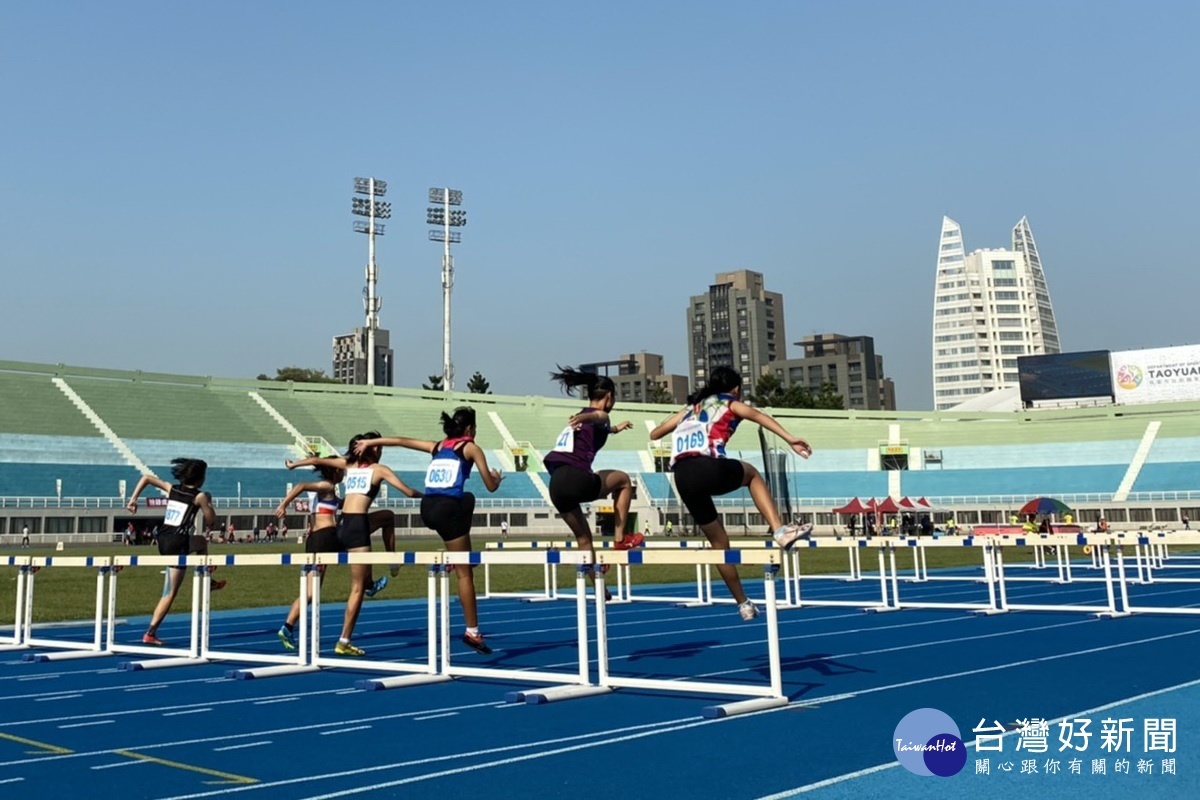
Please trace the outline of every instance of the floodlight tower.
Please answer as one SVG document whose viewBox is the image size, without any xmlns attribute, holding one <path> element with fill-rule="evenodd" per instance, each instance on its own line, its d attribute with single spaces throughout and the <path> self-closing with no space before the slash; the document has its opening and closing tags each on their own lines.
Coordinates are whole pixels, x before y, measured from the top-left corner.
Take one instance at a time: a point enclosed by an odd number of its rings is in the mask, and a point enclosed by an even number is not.
<svg viewBox="0 0 1200 800">
<path fill-rule="evenodd" d="M 368 217 L 366 222 L 354 221 L 354 230 L 368 235 L 368 262 L 366 268 L 366 285 L 363 290 L 366 315 L 367 343 L 367 384 L 372 386 L 376 384 L 375 355 L 376 330 L 379 326 L 378 314 L 382 303 L 381 298 L 376 295 L 377 269 L 375 258 L 375 235 L 384 236 L 384 225 L 375 221 L 379 219 L 388 219 L 391 215 L 391 204 L 374 199 L 386 195 L 387 185 L 385 181 L 373 178 L 355 177 L 355 193 L 368 197 L 352 197 L 352 211 L 354 215 Z"/>
<path fill-rule="evenodd" d="M 443 303 L 443 347 L 444 351 L 443 368 L 443 391 L 448 392 L 453 390 L 453 367 L 451 361 L 451 290 L 453 286 L 453 261 L 450 245 L 461 241 L 461 233 L 450 228 L 466 226 L 466 211 L 459 209 L 451 210 L 450 206 L 460 206 L 462 201 L 462 191 L 446 188 L 430 188 L 429 193 L 429 203 L 436 204 L 427 208 L 427 223 L 440 228 L 428 231 L 429 240 L 444 243 L 442 267 Z"/>
</svg>

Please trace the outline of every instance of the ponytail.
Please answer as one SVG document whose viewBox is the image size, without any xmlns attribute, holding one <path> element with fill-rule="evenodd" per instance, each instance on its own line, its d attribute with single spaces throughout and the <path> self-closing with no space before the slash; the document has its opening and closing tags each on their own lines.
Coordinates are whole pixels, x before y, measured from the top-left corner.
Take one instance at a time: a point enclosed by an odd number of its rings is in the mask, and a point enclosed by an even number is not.
<svg viewBox="0 0 1200 800">
<path fill-rule="evenodd" d="M 742 376 L 730 367 L 723 366 L 715 368 L 711 371 L 708 381 L 705 385 L 688 396 L 686 402 L 688 406 L 693 406 L 714 395 L 730 392 L 741 387 L 743 382 Z"/>
<path fill-rule="evenodd" d="M 476 415 L 473 408 L 465 406 L 454 409 L 453 415 L 442 412 L 440 418 L 444 435 L 449 438 L 455 438 L 465 435 L 467 428 L 476 426 Z"/>
<path fill-rule="evenodd" d="M 611 394 L 615 395 L 615 385 L 611 378 L 592 372 L 585 372 L 569 367 L 556 366 L 559 371 L 550 373 L 551 379 L 560 383 L 564 392 L 571 395 L 577 386 L 587 386 L 586 400 L 601 400 L 607 395 Z"/>
</svg>

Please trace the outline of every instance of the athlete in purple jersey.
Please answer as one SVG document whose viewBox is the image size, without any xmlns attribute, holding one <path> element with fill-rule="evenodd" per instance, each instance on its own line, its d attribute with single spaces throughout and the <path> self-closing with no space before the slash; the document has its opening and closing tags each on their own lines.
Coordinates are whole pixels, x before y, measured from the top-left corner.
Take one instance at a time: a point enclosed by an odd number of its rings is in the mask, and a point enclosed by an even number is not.
<svg viewBox="0 0 1200 800">
<path fill-rule="evenodd" d="M 610 414 L 615 404 L 615 386 L 611 378 L 560 366 L 551 376 L 569 394 L 577 387 L 586 387 L 588 406 L 569 418 L 568 423 L 543 461 L 550 473 L 549 493 L 552 502 L 576 538 L 581 547 L 592 551 L 593 561 L 595 556 L 592 535 L 581 505 L 612 495 L 614 500 L 615 525 L 614 538 L 617 549 L 628 549 L 641 546 L 645 537 L 635 532 L 626 533 L 625 528 L 633 492 L 629 474 L 619 470 L 592 471 L 592 465 L 597 453 L 606 443 L 608 436 L 632 428 L 632 421 L 611 424 Z"/>
<path fill-rule="evenodd" d="M 803 458 L 808 458 L 813 451 L 805 440 L 789 433 L 771 416 L 741 401 L 742 376 L 727 366 L 712 370 L 708 384 L 687 398 L 688 406 L 670 417 L 651 432 L 650 439 L 657 440 L 672 433 L 672 465 L 678 493 L 696 523 L 715 549 L 729 549 L 729 538 L 712 498 L 747 486 L 756 506 L 774 533 L 775 541 L 786 550 L 811 534 L 811 526 L 784 525 L 765 480 L 752 464 L 726 457 L 725 445 L 743 419 L 755 422 L 783 439 Z M 758 609 L 746 596 L 735 566 L 726 564 L 717 568 L 738 605 L 739 613 L 747 621 L 757 616 Z"/>
</svg>

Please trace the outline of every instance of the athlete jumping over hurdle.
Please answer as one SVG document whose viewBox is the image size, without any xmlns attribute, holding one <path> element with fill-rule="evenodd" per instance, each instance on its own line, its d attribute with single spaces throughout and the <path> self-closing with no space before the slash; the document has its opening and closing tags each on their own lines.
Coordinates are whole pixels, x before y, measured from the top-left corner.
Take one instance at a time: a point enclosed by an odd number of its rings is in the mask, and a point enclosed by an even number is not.
<svg viewBox="0 0 1200 800">
<path fill-rule="evenodd" d="M 454 410 L 453 415 L 441 414 L 442 427 L 446 438 L 436 442 L 405 437 L 379 437 L 360 441 L 358 447 L 362 450 L 373 447 L 400 446 L 429 454 L 433 457 L 426 471 L 424 494 L 421 504 L 421 517 L 424 524 L 439 534 L 447 551 L 462 552 L 471 550 L 470 534 L 476 500 L 474 495 L 463 488 L 474 465 L 489 492 L 496 492 L 503 476 L 498 469 L 489 468 L 484 451 L 473 441 L 477 431 L 475 410 L 469 407 L 461 407 Z M 466 627 L 460 641 L 480 653 L 489 655 L 492 651 L 479 629 L 473 565 L 458 563 L 455 567 L 460 602 Z"/>
<path fill-rule="evenodd" d="M 653 441 L 674 433 L 670 466 L 675 475 L 677 491 L 700 529 L 715 549 L 729 549 L 729 538 L 712 498 L 747 486 L 756 507 L 774 533 L 774 540 L 786 550 L 811 535 L 812 525 L 784 525 L 765 481 L 754 465 L 726 457 L 726 444 L 742 420 L 755 422 L 785 440 L 797 454 L 809 458 L 813 450 L 804 439 L 790 434 L 771 416 L 741 401 L 742 376 L 730 367 L 718 367 L 712 371 L 707 384 L 687 398 L 687 407 L 675 413 L 652 431 L 650 437 Z M 758 609 L 746 596 L 735 566 L 722 563 L 717 569 L 737 603 L 742 619 L 748 621 L 757 617 Z"/>
<path fill-rule="evenodd" d="M 610 377 L 559 366 L 558 371 L 551 373 L 551 379 L 559 383 L 565 393 L 570 394 L 578 387 L 585 387 L 588 405 L 572 416 L 543 462 L 550 473 L 549 493 L 552 503 L 575 536 L 580 547 L 589 550 L 595 564 L 593 537 L 581 505 L 613 495 L 615 516 L 614 547 L 624 550 L 644 545 L 644 535 L 634 532 L 626 533 L 625 528 L 633 493 L 632 483 L 627 472 L 613 469 L 593 472 L 592 465 L 597 454 L 606 443 L 608 436 L 633 428 L 633 423 L 627 420 L 613 426 L 609 415 L 615 405 L 615 385 Z M 611 593 L 606 591 L 606 599 L 611 599 Z"/>
<path fill-rule="evenodd" d="M 345 469 L 343 511 L 337 527 L 339 541 L 348 553 L 369 552 L 372 523 L 369 509 L 378 493 L 380 485 L 385 481 L 410 498 L 420 497 L 421 493 L 406 485 L 389 467 L 378 463 L 381 452 L 379 447 L 358 448 L 358 443 L 363 440 L 380 438 L 377 431 L 357 435 L 351 439 L 344 457 L 322 458 L 309 457 L 296 462 L 285 461 L 288 470 L 300 466 L 319 466 Z M 337 655 L 362 657 L 366 652 L 352 643 L 353 631 L 372 576 L 370 564 L 351 564 L 351 587 L 347 601 L 342 632 L 334 651 Z M 385 528 L 384 542 L 386 550 L 395 551 L 394 529 L 389 541 Z"/>
</svg>

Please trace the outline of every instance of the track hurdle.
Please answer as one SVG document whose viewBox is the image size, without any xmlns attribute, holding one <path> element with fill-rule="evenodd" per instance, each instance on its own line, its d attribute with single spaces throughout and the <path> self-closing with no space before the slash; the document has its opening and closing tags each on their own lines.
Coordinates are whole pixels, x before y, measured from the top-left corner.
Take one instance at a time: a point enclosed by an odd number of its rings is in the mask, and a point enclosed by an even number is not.
<svg viewBox="0 0 1200 800">
<path fill-rule="evenodd" d="M 449 589 L 448 571 L 443 571 L 441 585 L 441 630 L 443 643 L 442 674 L 453 677 L 461 676 L 556 684 L 550 687 L 536 690 L 511 692 L 505 697 L 511 702 L 527 702 L 535 704 L 607 693 L 611 688 L 592 684 L 590 679 L 586 576 L 590 572 L 596 573 L 596 603 L 598 619 L 603 607 L 603 578 L 598 569 L 592 570 L 590 551 L 578 549 L 573 551 L 539 550 L 524 552 L 503 552 L 496 550 L 477 552 L 447 552 L 441 554 L 446 565 L 491 563 L 510 565 L 548 563 L 553 565 L 570 564 L 576 567 L 576 589 L 574 595 L 576 607 L 576 670 L 569 672 L 458 665 L 452 662 L 450 650 Z"/>
<path fill-rule="evenodd" d="M 605 552 L 598 556 L 601 562 L 639 564 L 763 565 L 764 569 L 764 588 L 769 674 L 769 685 L 712 682 L 679 678 L 666 679 L 617 676 L 610 671 L 607 620 L 604 602 L 598 602 L 596 608 L 598 684 L 602 689 L 629 688 L 649 689 L 661 691 L 740 696 L 754 698 L 707 707 L 703 712 L 706 717 L 724 717 L 788 705 L 789 701 L 782 689 L 778 617 L 775 577 L 780 561 L 779 550 L 764 549 L 760 550 L 713 550 L 681 551 L 641 550 Z M 597 591 L 603 591 L 603 575 L 597 569 L 595 579 Z"/>
<path fill-rule="evenodd" d="M 442 552 L 363 552 L 359 553 L 317 553 L 311 555 L 314 565 L 339 566 L 358 564 L 382 566 L 400 563 L 407 565 L 425 565 L 427 569 L 427 638 L 424 662 L 393 661 L 378 659 L 337 657 L 322 655 L 320 614 L 321 604 L 320 580 L 313 580 L 310 603 L 311 619 L 311 649 L 308 663 L 317 668 L 351 668 L 357 670 L 396 674 L 389 677 L 358 682 L 358 688 L 376 690 L 447 681 L 449 676 L 439 673 L 437 659 L 438 638 L 437 617 L 436 576 L 440 569 Z"/>
<path fill-rule="evenodd" d="M 887 610 L 922 609 L 964 610 L 985 613 L 995 613 L 997 602 L 996 578 L 993 567 L 993 544 L 968 536 L 952 536 L 930 541 L 913 537 L 884 537 L 870 541 L 887 553 L 886 565 L 887 571 L 883 579 L 889 595 L 886 602 Z M 960 576 L 937 576 L 916 582 L 925 583 L 935 580 L 968 584 L 974 587 L 984 584 L 987 588 L 987 594 L 976 601 L 907 600 L 901 597 L 900 587 L 903 582 L 899 579 L 896 551 L 908 549 L 914 552 L 914 564 L 925 564 L 925 548 L 959 548 L 972 547 L 980 550 L 985 578 L 974 575 Z"/>
<path fill-rule="evenodd" d="M 1123 610 L 1128 613 L 1148 613 L 1182 615 L 1200 615 L 1200 608 L 1193 608 L 1150 605 L 1146 597 L 1135 597 L 1134 594 L 1149 594 L 1156 584 L 1200 586 L 1200 575 L 1186 576 L 1154 576 L 1151 563 L 1155 547 L 1165 550 L 1167 539 L 1173 545 L 1191 546 L 1200 545 L 1200 532 L 1178 531 L 1129 534 L 1125 533 L 1102 535 L 1111 543 L 1107 546 L 1115 557 L 1120 584 Z M 1144 563 L 1146 580 L 1128 578 L 1125 569 L 1124 546 L 1136 543 L 1139 561 Z M 1194 566 L 1173 567 L 1173 569 L 1197 569 Z M 1131 592 L 1131 585 L 1138 585 L 1142 587 Z M 1143 567 L 1139 564 L 1139 573 Z"/>
<path fill-rule="evenodd" d="M 109 571 L 108 620 L 105 649 L 108 653 L 162 656 L 166 657 L 122 662 L 119 669 L 135 671 L 204 664 L 208 662 L 200 656 L 201 629 L 205 622 L 201 607 L 207 605 L 210 588 L 210 576 L 207 568 L 208 556 L 117 555 L 111 558 L 113 569 Z M 193 568 L 192 599 L 190 614 L 190 633 L 187 647 L 177 647 L 119 643 L 115 641 L 116 605 L 118 594 L 118 575 L 124 569 L 139 566 L 160 567 L 167 570 L 172 567 Z"/>
<path fill-rule="evenodd" d="M 23 645 L 30 647 L 54 648 L 57 652 L 31 653 L 24 656 L 24 660 L 41 662 L 82 659 L 109 655 L 103 644 L 103 634 L 105 622 L 105 580 L 111 571 L 109 558 L 87 557 L 29 557 L 24 587 L 23 622 L 24 632 Z M 42 569 L 81 568 L 97 569 L 94 612 L 91 624 L 91 641 L 86 641 L 50 637 L 49 635 L 36 635 L 33 613 L 37 572 Z"/>
<path fill-rule="evenodd" d="M 15 609 L 12 634 L 8 636 L 0 635 L 0 652 L 28 649 L 28 645 L 24 644 L 24 615 L 25 587 L 29 571 L 29 557 L 22 557 L 8 556 L 0 558 L 0 566 L 8 566 L 16 568 L 17 572 L 14 605 Z"/>
<path fill-rule="evenodd" d="M 309 637 L 307 613 L 301 613 L 298 624 L 298 639 L 295 654 L 272 654 L 212 648 L 211 637 L 211 590 L 203 593 L 200 613 L 203 621 L 200 627 L 199 658 L 205 661 L 223 661 L 274 665 L 266 667 L 226 671 L 226 678 L 245 679 L 278 676 L 314 671 L 316 667 L 309 664 L 307 646 Z M 209 574 L 219 566 L 300 566 L 298 597 L 304 597 L 309 578 L 313 571 L 310 554 L 279 553 L 275 554 L 235 554 L 207 556 L 206 570 Z"/>
<path fill-rule="evenodd" d="M 788 555 L 796 560 L 791 575 L 790 607 L 798 608 L 809 607 L 842 607 L 859 608 L 867 611 L 878 612 L 896 610 L 889 604 L 888 581 L 889 574 L 885 564 L 886 543 L 892 540 L 878 537 L 874 539 L 834 537 L 814 537 L 805 541 L 797 542 Z M 878 603 L 865 600 L 805 599 L 802 592 L 802 583 L 822 581 L 855 582 L 863 581 L 859 551 L 874 547 L 878 552 L 880 599 Z M 800 553 L 809 548 L 850 548 L 851 576 L 832 574 L 819 574 L 802 576 L 799 566 Z"/>
<path fill-rule="evenodd" d="M 569 595 L 560 595 L 558 589 L 557 564 L 553 564 L 548 560 L 541 562 L 543 569 L 543 590 L 539 592 L 534 590 L 507 592 L 494 592 L 491 588 L 491 564 L 487 559 L 482 562 L 484 582 L 484 589 L 477 599 L 514 598 L 529 602 L 544 602 L 562 599 L 570 599 Z M 534 541 L 490 542 L 485 545 L 485 551 L 511 550 L 524 551 L 540 549 L 545 550 L 578 549 L 578 543 L 573 541 Z M 594 543 L 597 548 L 605 546 L 606 543 Z"/>
</svg>

